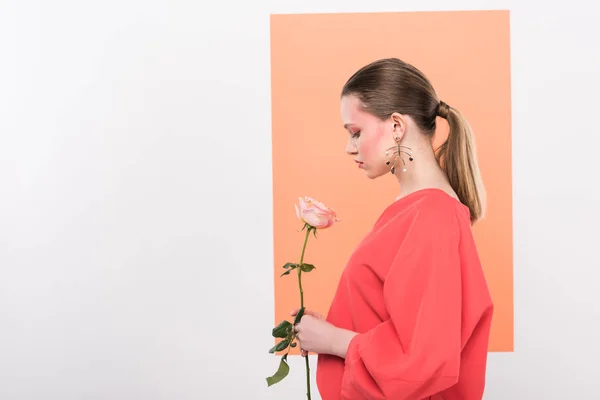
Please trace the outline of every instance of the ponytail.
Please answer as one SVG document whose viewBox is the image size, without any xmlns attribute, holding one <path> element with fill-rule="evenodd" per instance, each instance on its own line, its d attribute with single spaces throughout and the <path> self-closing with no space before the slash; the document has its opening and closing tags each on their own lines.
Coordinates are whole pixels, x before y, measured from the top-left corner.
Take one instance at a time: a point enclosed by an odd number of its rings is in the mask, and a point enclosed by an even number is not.
<svg viewBox="0 0 600 400">
<path fill-rule="evenodd" d="M 450 128 L 448 138 L 439 148 L 437 152 L 437 159 L 448 178 L 450 184 L 458 196 L 461 202 L 469 208 L 472 225 L 483 216 L 485 207 L 485 193 L 478 166 L 474 136 L 468 123 L 457 109 L 450 107 L 445 103 L 440 101 L 438 106 L 437 115 L 447 120 Z"/>
</svg>

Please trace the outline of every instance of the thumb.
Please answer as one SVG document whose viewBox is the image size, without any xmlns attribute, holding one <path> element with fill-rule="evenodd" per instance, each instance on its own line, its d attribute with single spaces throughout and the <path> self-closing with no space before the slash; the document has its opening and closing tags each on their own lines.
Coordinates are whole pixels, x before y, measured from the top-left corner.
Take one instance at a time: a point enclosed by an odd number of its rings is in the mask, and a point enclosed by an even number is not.
<svg viewBox="0 0 600 400">
<path fill-rule="evenodd" d="M 314 317 L 318 319 L 323 320 L 324 318 L 320 313 L 306 309 L 305 308 L 304 315 L 308 315 Z M 299 309 L 295 309 L 295 310 L 291 312 L 291 316 L 296 316 L 299 311 Z"/>
</svg>

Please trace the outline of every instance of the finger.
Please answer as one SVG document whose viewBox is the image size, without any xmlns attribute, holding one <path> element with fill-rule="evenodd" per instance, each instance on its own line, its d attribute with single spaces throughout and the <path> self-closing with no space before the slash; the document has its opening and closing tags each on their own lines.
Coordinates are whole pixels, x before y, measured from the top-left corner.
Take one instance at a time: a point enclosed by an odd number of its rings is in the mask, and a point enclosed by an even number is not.
<svg viewBox="0 0 600 400">
<path fill-rule="evenodd" d="M 319 319 L 324 319 L 322 315 L 320 313 L 310 310 L 305 309 L 304 314 L 305 315 L 309 315 Z M 299 311 L 299 309 L 296 309 L 291 312 L 292 317 L 293 316 L 296 316 Z"/>
<path fill-rule="evenodd" d="M 313 311 L 307 310 L 305 308 L 303 315 L 309 315 L 314 316 L 319 314 Z M 299 311 L 299 309 L 296 309 L 292 311 L 291 314 L 293 316 L 297 315 Z"/>
</svg>

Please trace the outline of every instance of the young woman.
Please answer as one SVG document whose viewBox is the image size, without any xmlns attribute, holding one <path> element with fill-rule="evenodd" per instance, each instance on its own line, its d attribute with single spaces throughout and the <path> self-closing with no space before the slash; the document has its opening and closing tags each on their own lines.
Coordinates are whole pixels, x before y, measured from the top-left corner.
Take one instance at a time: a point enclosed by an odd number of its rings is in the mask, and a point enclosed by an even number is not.
<svg viewBox="0 0 600 400">
<path fill-rule="evenodd" d="M 382 59 L 361 68 L 348 81 L 342 90 L 341 109 L 343 124 L 349 135 L 346 151 L 370 179 L 394 174 L 400 186 L 398 198 L 383 211 L 371 230 L 353 252 L 343 273 L 326 319 L 313 312 L 307 312 L 295 327 L 303 353 L 318 352 L 317 385 L 323 400 L 420 400 L 424 399 L 463 400 L 481 399 L 484 391 L 488 345 L 493 306 L 470 227 L 484 214 L 484 190 L 480 179 L 471 129 L 459 111 L 440 100 L 427 78 L 416 68 L 398 59 Z M 431 141 L 439 118 L 447 120 L 450 130 L 447 140 L 435 153 Z"/>
</svg>

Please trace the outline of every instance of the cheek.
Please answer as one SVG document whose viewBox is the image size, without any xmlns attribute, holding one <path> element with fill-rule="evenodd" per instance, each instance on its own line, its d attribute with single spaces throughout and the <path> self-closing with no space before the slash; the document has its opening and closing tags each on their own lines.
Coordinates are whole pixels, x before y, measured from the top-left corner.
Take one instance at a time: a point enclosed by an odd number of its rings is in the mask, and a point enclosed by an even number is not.
<svg viewBox="0 0 600 400">
<path fill-rule="evenodd" d="M 368 156 L 377 156 L 380 151 L 380 135 L 374 134 L 367 137 L 362 138 L 360 146 L 360 151 L 363 155 Z"/>
</svg>

